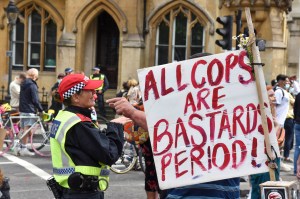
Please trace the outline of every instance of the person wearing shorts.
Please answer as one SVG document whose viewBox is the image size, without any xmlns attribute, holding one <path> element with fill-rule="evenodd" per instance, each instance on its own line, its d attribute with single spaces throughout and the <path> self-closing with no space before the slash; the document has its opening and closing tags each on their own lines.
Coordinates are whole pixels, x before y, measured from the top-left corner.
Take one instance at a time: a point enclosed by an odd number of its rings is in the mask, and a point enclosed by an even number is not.
<svg viewBox="0 0 300 199">
<path fill-rule="evenodd" d="M 20 127 L 24 129 L 27 126 L 31 126 L 38 120 L 34 118 L 29 118 L 31 117 L 33 117 L 37 115 L 34 113 L 25 113 L 21 112 L 20 115 L 22 117 L 28 117 L 28 118 L 22 118 L 20 122 Z"/>
<path fill-rule="evenodd" d="M 38 80 L 38 70 L 35 68 L 30 68 L 26 73 L 26 78 L 22 84 L 21 83 L 20 96 L 20 102 L 19 106 L 20 116 L 33 116 L 37 114 L 35 113 L 39 113 L 39 116 L 43 111 L 43 109 L 39 101 L 38 93 L 38 89 L 36 81 Z M 27 149 L 26 145 L 28 141 L 28 139 L 32 132 L 30 132 L 25 135 L 20 142 L 19 146 L 15 147 L 14 153 L 15 155 L 28 156 L 33 156 L 34 154 Z M 36 120 L 37 119 L 29 118 L 21 118 L 21 126 L 24 130 L 25 133 L 32 125 Z"/>
</svg>

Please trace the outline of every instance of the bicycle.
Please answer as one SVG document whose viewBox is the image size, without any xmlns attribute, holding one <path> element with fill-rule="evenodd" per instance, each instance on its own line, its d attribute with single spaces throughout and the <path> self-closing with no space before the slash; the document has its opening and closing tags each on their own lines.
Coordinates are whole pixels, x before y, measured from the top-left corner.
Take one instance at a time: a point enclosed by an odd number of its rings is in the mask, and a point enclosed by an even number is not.
<svg viewBox="0 0 300 199">
<path fill-rule="evenodd" d="M 1 143 L 0 152 L 0 156 L 1 156 L 7 152 L 11 147 L 13 144 L 14 137 L 11 131 L 7 131 L 4 127 L 1 127 L 0 134 L 0 145 Z M 0 122 L 2 123 L 2 113 L 1 115 L 1 119 L 0 119 L 1 121 Z"/>
<path fill-rule="evenodd" d="M 12 116 L 8 111 L 5 115 L 7 117 L 5 122 L 4 123 L 4 127 L 7 131 L 7 135 L 5 139 L 4 140 L 4 146 L 6 146 L 5 152 L 7 152 L 9 149 L 14 150 L 20 144 L 20 140 L 22 140 L 26 135 L 32 131 L 30 138 L 30 143 L 26 145 L 27 149 L 31 152 L 35 152 L 37 154 L 41 156 L 50 156 L 51 154 L 49 153 L 41 152 L 41 149 L 50 144 L 50 136 L 49 127 L 51 122 L 53 118 L 52 117 L 53 114 L 50 110 L 50 113 L 44 114 L 42 119 L 41 117 L 37 115 L 29 116 L 15 116 L 17 115 Z M 23 130 L 19 130 L 19 127 L 15 121 L 17 121 L 21 119 L 32 119 L 36 120 L 30 128 L 25 131 Z M 49 122 L 48 125 L 45 121 Z"/>
<path fill-rule="evenodd" d="M 137 126 L 132 122 L 127 122 L 129 123 L 124 124 L 124 137 L 125 141 L 124 143 L 122 152 L 120 157 L 116 163 L 111 166 L 111 170 L 116 173 L 121 174 L 127 173 L 129 171 L 135 167 L 137 169 L 138 166 L 140 166 L 142 171 L 145 173 L 145 161 L 143 156 L 141 147 L 138 144 L 146 140 L 147 140 L 148 132 L 146 135 L 144 130 Z"/>
<path fill-rule="evenodd" d="M 14 139 L 15 135 L 14 135 L 12 130 L 11 129 L 12 127 L 9 122 L 9 116 L 12 115 L 16 115 L 20 113 L 14 112 L 14 111 L 8 103 L 4 104 L 3 103 L 0 107 L 0 145 L 1 143 L 0 152 L 0 156 L 1 156 L 5 153 L 12 147 L 14 143 Z M 14 125 L 13 127 L 15 127 Z"/>
<path fill-rule="evenodd" d="M 117 161 L 112 165 L 110 169 L 114 172 L 118 174 L 123 174 L 128 172 L 134 168 L 138 169 L 138 166 L 140 166 L 142 171 L 145 172 L 145 163 L 141 148 L 136 146 L 135 143 L 131 143 L 127 141 L 125 141 L 123 147 L 123 149 L 121 155 Z"/>
</svg>

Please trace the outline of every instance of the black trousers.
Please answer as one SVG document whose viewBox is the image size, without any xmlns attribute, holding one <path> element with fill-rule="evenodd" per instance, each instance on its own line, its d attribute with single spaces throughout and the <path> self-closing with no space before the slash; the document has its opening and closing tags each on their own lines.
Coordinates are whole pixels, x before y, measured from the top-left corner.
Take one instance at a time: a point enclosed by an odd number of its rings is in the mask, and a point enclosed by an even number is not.
<svg viewBox="0 0 300 199">
<path fill-rule="evenodd" d="M 73 191 L 75 190 L 64 189 L 63 192 L 62 199 L 104 199 L 104 192 L 94 191 L 89 192 L 85 191 Z"/>
<path fill-rule="evenodd" d="M 106 113 L 104 105 L 104 94 L 97 94 L 97 98 L 98 104 L 99 114 L 103 116 L 104 117 L 106 117 Z"/>
</svg>

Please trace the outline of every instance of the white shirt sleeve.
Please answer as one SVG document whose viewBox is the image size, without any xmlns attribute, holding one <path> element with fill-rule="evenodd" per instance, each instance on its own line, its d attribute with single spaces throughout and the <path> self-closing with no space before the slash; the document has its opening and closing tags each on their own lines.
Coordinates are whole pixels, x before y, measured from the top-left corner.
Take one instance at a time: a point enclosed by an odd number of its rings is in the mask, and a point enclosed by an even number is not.
<svg viewBox="0 0 300 199">
<path fill-rule="evenodd" d="M 276 89 L 275 92 L 276 104 L 281 104 L 282 102 L 283 94 L 283 90 L 280 88 Z"/>
</svg>

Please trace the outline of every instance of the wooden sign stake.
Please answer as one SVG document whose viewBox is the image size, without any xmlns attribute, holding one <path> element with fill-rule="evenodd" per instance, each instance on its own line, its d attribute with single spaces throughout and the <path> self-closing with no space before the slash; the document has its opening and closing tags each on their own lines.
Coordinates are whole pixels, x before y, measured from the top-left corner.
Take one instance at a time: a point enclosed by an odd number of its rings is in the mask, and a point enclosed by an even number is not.
<svg viewBox="0 0 300 199">
<path fill-rule="evenodd" d="M 269 156 L 271 160 L 274 160 L 275 158 L 272 151 L 270 142 L 269 133 L 267 122 L 267 118 L 266 114 L 265 109 L 262 92 L 262 86 L 264 86 L 264 83 L 262 84 L 259 77 L 263 75 L 258 69 L 258 65 L 254 64 L 253 66 L 256 79 L 256 85 L 259 99 L 260 111 L 261 111 L 262 125 L 264 134 L 264 138 L 266 146 L 267 155 Z M 246 6 L 245 11 L 249 33 L 249 45 L 251 46 L 253 58 L 253 63 L 261 63 L 261 60 L 258 48 L 255 41 L 256 40 L 253 25 L 250 10 L 250 8 Z M 271 181 L 275 181 L 275 174 L 274 169 L 269 167 L 270 179 Z"/>
</svg>

